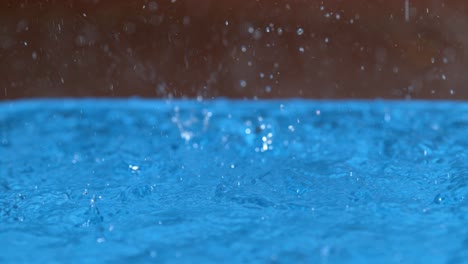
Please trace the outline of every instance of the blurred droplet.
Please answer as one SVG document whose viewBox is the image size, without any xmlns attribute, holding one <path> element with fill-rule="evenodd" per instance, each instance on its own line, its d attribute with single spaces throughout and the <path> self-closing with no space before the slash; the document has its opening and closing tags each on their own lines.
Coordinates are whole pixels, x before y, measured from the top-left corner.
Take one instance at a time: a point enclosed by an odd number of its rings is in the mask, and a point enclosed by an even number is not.
<svg viewBox="0 0 468 264">
<path fill-rule="evenodd" d="M 154 12 L 155 11 L 158 9 L 158 4 L 154 1 L 150 1 L 148 4 L 148 8 L 149 10 Z"/>
<path fill-rule="evenodd" d="M 136 31 L 136 24 L 132 22 L 126 22 L 123 27 L 123 31 L 128 34 L 134 34 Z"/>
<path fill-rule="evenodd" d="M 29 24 L 27 20 L 24 19 L 20 20 L 17 24 L 16 28 L 16 32 L 28 31 L 29 30 L 29 26 L 28 26 Z"/>
<path fill-rule="evenodd" d="M 283 30 L 280 26 L 278 29 L 277 27 L 277 33 L 280 37 L 283 33 Z"/>
<path fill-rule="evenodd" d="M 247 86 L 247 82 L 244 80 L 240 80 L 240 85 L 243 89 L 244 88 Z"/>
</svg>

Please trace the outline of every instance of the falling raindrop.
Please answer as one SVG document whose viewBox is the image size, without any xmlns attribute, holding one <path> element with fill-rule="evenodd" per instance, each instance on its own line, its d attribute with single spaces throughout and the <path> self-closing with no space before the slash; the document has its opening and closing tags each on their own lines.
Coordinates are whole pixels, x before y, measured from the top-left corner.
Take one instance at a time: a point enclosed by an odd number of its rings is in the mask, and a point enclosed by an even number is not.
<svg viewBox="0 0 468 264">
<path fill-rule="evenodd" d="M 280 26 L 278 29 L 277 27 L 277 33 L 280 37 L 283 33 L 283 30 Z"/>
<path fill-rule="evenodd" d="M 247 82 L 244 80 L 240 80 L 240 85 L 243 89 L 244 88 L 247 86 Z"/>
<path fill-rule="evenodd" d="M 298 28 L 297 31 L 297 35 L 299 35 L 299 36 L 303 35 L 304 31 L 302 28 Z"/>
<path fill-rule="evenodd" d="M 151 11 L 156 11 L 158 8 L 158 4 L 154 1 L 152 1 L 148 3 L 148 9 Z"/>
</svg>

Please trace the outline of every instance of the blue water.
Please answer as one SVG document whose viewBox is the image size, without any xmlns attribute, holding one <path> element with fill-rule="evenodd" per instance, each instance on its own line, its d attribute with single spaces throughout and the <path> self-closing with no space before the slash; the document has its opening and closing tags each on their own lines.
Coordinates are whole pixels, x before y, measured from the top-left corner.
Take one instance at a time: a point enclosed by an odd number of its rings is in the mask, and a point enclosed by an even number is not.
<svg viewBox="0 0 468 264">
<path fill-rule="evenodd" d="M 319 101 L 295 100 L 261 101 L 239 101 L 219 100 L 209 101 L 119 100 L 45 100 L 11 101 L 0 103 L 0 263 L 66 263 L 101 262 L 212 263 L 226 262 L 294 263 L 468 263 L 468 103 L 457 102 Z"/>
</svg>

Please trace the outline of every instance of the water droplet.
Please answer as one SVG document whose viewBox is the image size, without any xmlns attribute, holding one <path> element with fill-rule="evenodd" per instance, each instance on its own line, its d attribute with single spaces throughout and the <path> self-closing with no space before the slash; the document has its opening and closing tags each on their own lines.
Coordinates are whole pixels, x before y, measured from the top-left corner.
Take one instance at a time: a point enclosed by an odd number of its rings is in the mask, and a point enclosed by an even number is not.
<svg viewBox="0 0 468 264">
<path fill-rule="evenodd" d="M 139 170 L 139 166 L 135 165 L 131 165 L 130 163 L 129 168 L 134 171 L 135 171 Z"/>
<path fill-rule="evenodd" d="M 183 20 L 183 24 L 186 26 L 188 26 L 190 23 L 190 17 L 188 16 L 184 16 Z"/>
<path fill-rule="evenodd" d="M 433 203 L 440 204 L 445 200 L 445 199 L 442 194 L 441 195 L 440 193 L 436 195 L 433 201 L 435 202 Z"/>
<path fill-rule="evenodd" d="M 299 36 L 303 34 L 304 32 L 304 30 L 302 28 L 298 28 L 297 31 L 297 35 L 299 35 Z"/>
<path fill-rule="evenodd" d="M 277 27 L 277 33 L 280 37 L 283 33 L 283 30 L 280 26 L 278 29 Z"/>
<path fill-rule="evenodd" d="M 408 22 L 410 18 L 410 13 L 409 0 L 405 0 L 404 8 L 405 16 L 405 21 Z"/>
<path fill-rule="evenodd" d="M 247 86 L 247 82 L 244 80 L 240 80 L 240 85 L 243 89 L 244 88 Z"/>
<path fill-rule="evenodd" d="M 135 23 L 131 22 L 128 22 L 124 23 L 123 27 L 123 31 L 128 34 L 134 34 L 136 31 L 137 27 Z"/>
<path fill-rule="evenodd" d="M 255 30 L 253 34 L 253 38 L 256 40 L 258 40 L 262 38 L 262 31 L 260 29 L 256 29 L 258 30 Z"/>
<path fill-rule="evenodd" d="M 187 131 L 182 131 L 180 134 L 182 139 L 183 138 L 186 142 L 190 141 L 193 135 L 191 132 Z"/>
<path fill-rule="evenodd" d="M 152 1 L 148 3 L 148 9 L 151 11 L 156 11 L 158 8 L 158 4 L 154 1 Z"/>
</svg>

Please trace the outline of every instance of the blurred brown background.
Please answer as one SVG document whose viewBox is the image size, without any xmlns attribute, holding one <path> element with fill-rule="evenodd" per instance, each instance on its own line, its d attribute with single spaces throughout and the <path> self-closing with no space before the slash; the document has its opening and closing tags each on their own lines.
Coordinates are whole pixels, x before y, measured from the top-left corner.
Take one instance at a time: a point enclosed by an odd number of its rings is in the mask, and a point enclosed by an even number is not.
<svg viewBox="0 0 468 264">
<path fill-rule="evenodd" d="M 417 98 L 468 99 L 467 78 L 468 55 L 464 52 L 468 44 L 468 2 L 429 0 L 366 1 L 264 0 L 164 0 L 106 1 L 102 0 L 26 1 L 2 0 L 0 6 L 0 99 L 27 97 L 86 96 L 125 96 L 178 97 L 182 96 L 268 98 L 277 97 L 350 98 Z"/>
</svg>

